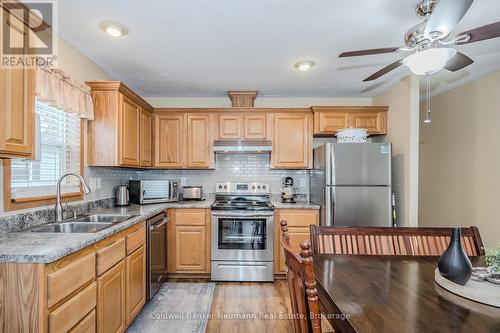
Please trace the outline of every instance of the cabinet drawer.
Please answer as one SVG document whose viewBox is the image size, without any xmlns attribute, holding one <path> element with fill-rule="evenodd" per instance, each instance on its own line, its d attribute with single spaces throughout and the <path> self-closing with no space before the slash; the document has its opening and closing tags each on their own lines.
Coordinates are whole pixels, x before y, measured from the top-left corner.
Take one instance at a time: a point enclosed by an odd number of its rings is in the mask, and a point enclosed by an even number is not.
<svg viewBox="0 0 500 333">
<path fill-rule="evenodd" d="M 67 332 L 85 317 L 90 311 L 96 307 L 96 299 L 97 285 L 95 281 L 93 283 L 49 314 L 49 333 L 62 332 Z"/>
<path fill-rule="evenodd" d="M 127 236 L 126 239 L 126 254 L 129 255 L 145 243 L 145 227 L 141 227 L 141 228 Z"/>
<path fill-rule="evenodd" d="M 70 333 L 95 333 L 96 331 L 96 310 L 94 309 L 83 319 L 74 327 L 68 332 Z"/>
<path fill-rule="evenodd" d="M 295 227 L 307 227 L 312 224 L 318 224 L 318 210 L 309 210 L 295 209 L 293 210 L 280 210 L 278 213 L 278 219 L 277 223 L 279 224 L 282 220 L 286 220 L 288 222 L 288 226 Z"/>
<path fill-rule="evenodd" d="M 177 209 L 175 212 L 175 225 L 206 225 L 205 217 L 206 219 L 206 209 Z"/>
<path fill-rule="evenodd" d="M 96 252 L 96 270 L 98 276 L 105 272 L 125 257 L 125 239 L 121 238 L 115 242 L 97 251 Z"/>
<path fill-rule="evenodd" d="M 48 308 L 50 308 L 64 298 L 90 281 L 95 279 L 96 273 L 95 269 L 96 265 L 95 253 L 91 253 L 82 257 L 47 275 L 47 294 Z M 58 264 L 64 264 L 64 258 L 60 262 L 56 263 L 55 268 L 57 269 Z"/>
</svg>

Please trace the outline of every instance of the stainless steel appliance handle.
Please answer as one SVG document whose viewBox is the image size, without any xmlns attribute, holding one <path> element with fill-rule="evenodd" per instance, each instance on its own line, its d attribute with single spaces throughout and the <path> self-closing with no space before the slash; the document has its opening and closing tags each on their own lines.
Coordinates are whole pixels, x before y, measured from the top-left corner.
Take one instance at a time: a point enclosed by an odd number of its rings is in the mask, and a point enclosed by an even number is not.
<svg viewBox="0 0 500 333">
<path fill-rule="evenodd" d="M 162 222 L 159 223 L 155 225 L 150 226 L 150 230 L 157 230 L 162 226 L 166 224 L 170 219 L 167 217 L 165 217 Z"/>
<path fill-rule="evenodd" d="M 260 213 L 253 212 L 243 213 L 239 213 L 231 211 L 232 212 L 226 212 L 212 211 L 212 216 L 219 217 L 260 217 L 267 218 L 274 215 L 272 214 L 274 213 L 266 213 L 258 212 Z"/>
</svg>

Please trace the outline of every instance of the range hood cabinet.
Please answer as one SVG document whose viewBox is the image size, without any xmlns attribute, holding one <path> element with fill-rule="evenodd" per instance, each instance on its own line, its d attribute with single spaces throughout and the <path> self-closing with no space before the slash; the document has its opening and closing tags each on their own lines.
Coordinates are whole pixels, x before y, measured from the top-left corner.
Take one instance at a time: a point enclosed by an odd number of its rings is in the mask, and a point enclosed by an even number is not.
<svg viewBox="0 0 500 333">
<path fill-rule="evenodd" d="M 217 153 L 268 153 L 272 151 L 272 141 L 268 140 L 214 140 L 214 152 Z"/>
</svg>

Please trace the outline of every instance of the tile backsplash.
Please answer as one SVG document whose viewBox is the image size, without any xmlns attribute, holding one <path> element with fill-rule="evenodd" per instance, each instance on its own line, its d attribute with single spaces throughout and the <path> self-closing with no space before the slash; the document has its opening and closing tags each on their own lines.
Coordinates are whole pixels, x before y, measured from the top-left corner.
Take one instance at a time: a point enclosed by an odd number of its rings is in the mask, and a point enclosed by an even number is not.
<svg viewBox="0 0 500 333">
<path fill-rule="evenodd" d="M 169 179 L 177 179 L 181 181 L 181 186 L 186 185 L 202 185 L 204 193 L 213 193 L 215 189 L 215 182 L 236 181 L 250 182 L 253 181 L 266 182 L 270 184 L 271 193 L 280 193 L 282 180 L 285 176 L 291 176 L 295 182 L 295 186 L 300 194 L 308 194 L 309 179 L 307 170 L 280 170 L 270 169 L 270 158 L 269 154 L 216 154 L 216 170 L 153 170 L 137 171 L 137 177 L 141 179 L 156 179 L 160 178 Z"/>
</svg>

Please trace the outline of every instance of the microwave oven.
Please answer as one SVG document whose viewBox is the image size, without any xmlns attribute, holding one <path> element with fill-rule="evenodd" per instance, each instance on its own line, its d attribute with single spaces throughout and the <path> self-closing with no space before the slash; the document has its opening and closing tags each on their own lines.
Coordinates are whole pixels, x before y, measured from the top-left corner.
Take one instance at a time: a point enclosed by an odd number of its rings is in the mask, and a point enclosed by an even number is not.
<svg viewBox="0 0 500 333">
<path fill-rule="evenodd" d="M 160 203 L 171 202 L 178 201 L 179 194 L 178 185 L 178 180 L 130 180 L 129 183 L 130 197 L 130 201 L 137 204 Z"/>
</svg>

